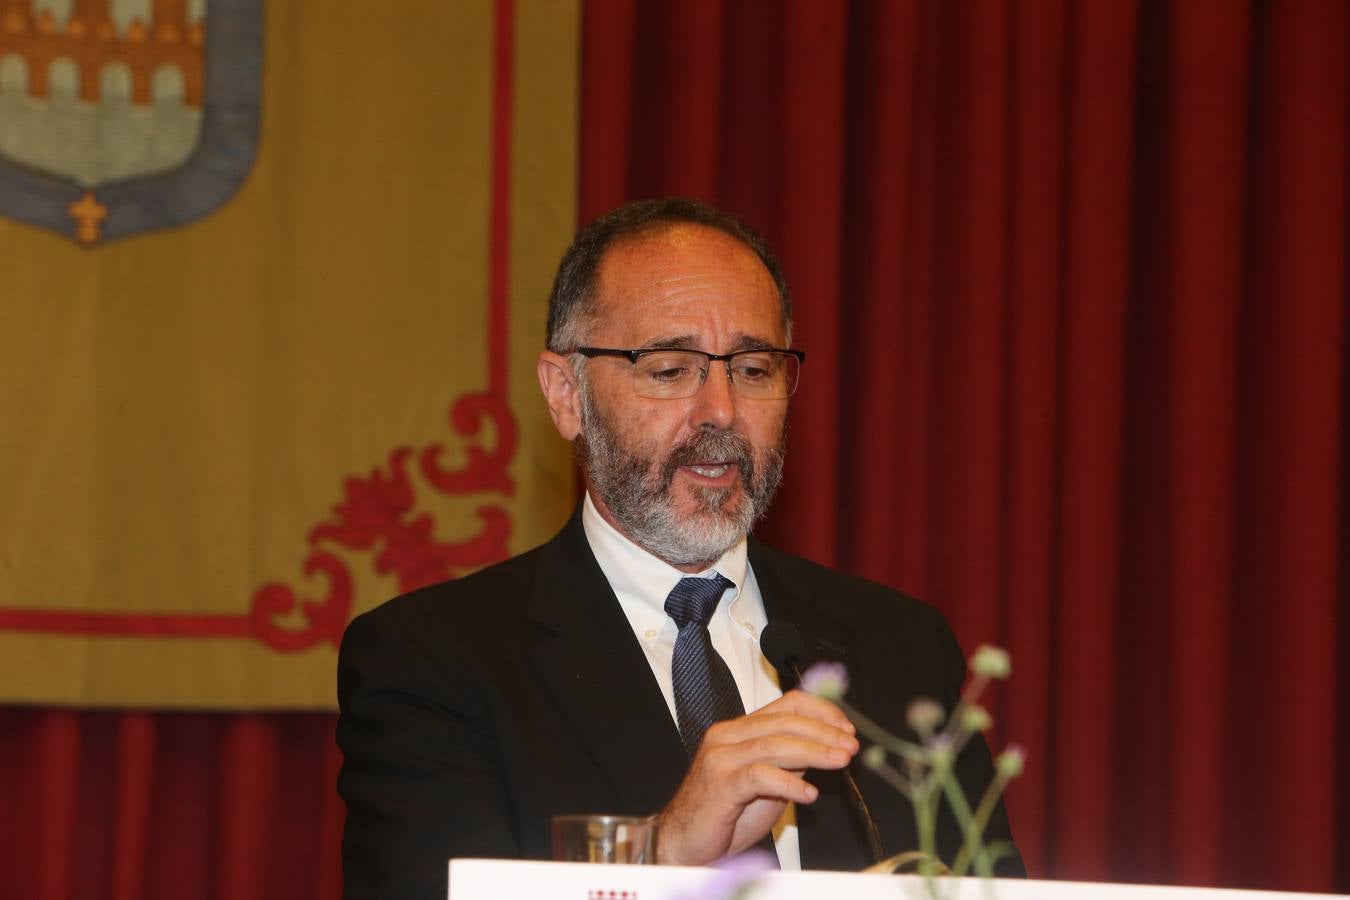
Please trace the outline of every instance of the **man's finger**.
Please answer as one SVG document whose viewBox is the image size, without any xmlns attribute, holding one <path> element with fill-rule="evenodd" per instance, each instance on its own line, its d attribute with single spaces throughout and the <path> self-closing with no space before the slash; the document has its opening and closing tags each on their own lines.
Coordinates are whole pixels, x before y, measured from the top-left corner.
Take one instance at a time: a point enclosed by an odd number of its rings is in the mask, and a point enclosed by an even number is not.
<svg viewBox="0 0 1350 900">
<path fill-rule="evenodd" d="M 737 771 L 737 792 L 744 796 L 774 798 L 808 805 L 817 798 L 819 790 L 799 775 L 770 764 L 755 764 Z"/>
<path fill-rule="evenodd" d="M 793 689 L 750 715 L 781 712 L 789 712 L 817 719 L 849 733 L 855 733 L 855 727 L 845 714 L 833 703 L 823 698 Z"/>
<path fill-rule="evenodd" d="M 716 723 L 705 733 L 703 745 L 710 747 L 736 743 L 742 743 L 776 735 L 793 737 L 825 746 L 842 748 L 854 754 L 861 748 L 854 732 L 844 730 L 814 718 L 789 712 L 761 712 L 757 714 Z"/>
<path fill-rule="evenodd" d="M 761 766 L 795 770 L 814 769 L 837 769 L 846 767 L 856 751 L 784 735 L 769 735 L 746 741 L 731 743 L 709 748 L 702 756 L 702 762 L 713 776 Z"/>
</svg>

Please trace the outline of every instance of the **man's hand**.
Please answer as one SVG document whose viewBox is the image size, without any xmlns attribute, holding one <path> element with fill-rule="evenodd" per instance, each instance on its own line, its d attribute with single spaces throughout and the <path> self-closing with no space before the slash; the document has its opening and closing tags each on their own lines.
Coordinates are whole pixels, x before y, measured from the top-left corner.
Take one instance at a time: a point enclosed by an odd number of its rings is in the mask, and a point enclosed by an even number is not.
<svg viewBox="0 0 1350 900">
<path fill-rule="evenodd" d="M 657 816 L 657 862 L 672 865 L 704 865 L 752 846 L 770 831 L 788 802 L 810 804 L 819 792 L 802 777 L 806 769 L 842 769 L 860 749 L 853 726 L 838 708 L 826 700 L 794 690 L 748 716 L 713 724 L 706 733 L 687 774 L 672 800 Z"/>
</svg>

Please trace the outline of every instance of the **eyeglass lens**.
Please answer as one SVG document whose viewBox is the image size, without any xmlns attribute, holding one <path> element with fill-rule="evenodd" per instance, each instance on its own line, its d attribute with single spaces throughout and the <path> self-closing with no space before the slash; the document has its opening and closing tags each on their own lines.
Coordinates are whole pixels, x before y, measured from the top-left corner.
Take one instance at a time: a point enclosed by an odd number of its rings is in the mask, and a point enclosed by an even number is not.
<svg viewBox="0 0 1350 900">
<path fill-rule="evenodd" d="M 640 355 L 634 366 L 634 386 L 640 396 L 651 398 L 681 398 L 695 395 L 707 376 L 710 360 L 701 353 L 682 351 L 662 351 Z M 800 369 L 798 360 L 793 354 L 773 351 L 749 351 L 735 354 L 727 363 L 731 384 L 740 396 L 753 399 L 784 399 L 791 396 L 797 384 Z"/>
</svg>

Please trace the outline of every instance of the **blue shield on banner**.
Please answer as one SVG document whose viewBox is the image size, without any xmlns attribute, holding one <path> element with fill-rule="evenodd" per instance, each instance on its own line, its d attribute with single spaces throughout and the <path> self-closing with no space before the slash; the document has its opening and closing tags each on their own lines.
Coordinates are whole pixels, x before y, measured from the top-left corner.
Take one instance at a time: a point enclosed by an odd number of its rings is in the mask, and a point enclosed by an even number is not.
<svg viewBox="0 0 1350 900">
<path fill-rule="evenodd" d="M 87 246 L 143 231 L 172 227 L 204 217 L 227 201 L 244 181 L 255 159 L 260 122 L 262 51 L 262 0 L 94 0 L 80 3 L 58 0 L 19 0 L 0 11 L 0 215 L 57 231 Z"/>
</svg>

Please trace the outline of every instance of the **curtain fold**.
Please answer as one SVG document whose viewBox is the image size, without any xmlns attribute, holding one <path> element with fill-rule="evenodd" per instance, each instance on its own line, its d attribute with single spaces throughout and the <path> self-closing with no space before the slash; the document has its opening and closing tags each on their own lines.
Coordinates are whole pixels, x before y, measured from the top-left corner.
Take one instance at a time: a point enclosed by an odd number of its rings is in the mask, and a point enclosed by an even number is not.
<svg viewBox="0 0 1350 900">
<path fill-rule="evenodd" d="M 1346 752 L 1345 324 L 1347 23 L 1342 3 L 1240 6 L 1041 3 L 645 4 L 631 22 L 594 3 L 587 10 L 585 58 L 633 77 L 619 108 L 591 103 L 605 88 L 599 64 L 585 81 L 582 210 L 591 215 L 629 197 L 689 193 L 729 206 L 760 227 L 781 252 L 796 296 L 797 340 L 811 355 L 792 413 L 786 487 L 761 532 L 776 544 L 912 592 L 945 610 L 968 647 L 990 640 L 1011 648 L 1017 675 L 997 702 L 998 739 L 1025 742 L 1034 762 L 1010 799 L 1018 837 L 1035 871 L 1050 876 L 1325 890 L 1344 883 L 1346 793 L 1337 763 Z M 678 51 L 646 52 L 657 38 L 681 43 Z"/>
<path fill-rule="evenodd" d="M 0 873 L 7 895 L 53 900 L 64 898 L 126 900 L 197 898 L 292 900 L 341 896 L 338 846 L 343 809 L 334 789 L 340 757 L 332 738 L 333 718 L 330 714 L 235 714 L 137 711 L 101 712 L 0 708 Z"/>
<path fill-rule="evenodd" d="M 996 743 L 1024 743 L 1031 764 L 1009 795 L 1015 835 L 1038 876 L 1350 892 L 1350 572 L 1350 502 L 1345 429 L 1350 413 L 1346 304 L 1350 18 L 1340 0 L 1277 4 L 1014 3 L 592 0 L 583 12 L 580 208 L 583 220 L 630 198 L 687 193 L 725 205 L 761 228 L 782 256 L 796 301 L 796 343 L 810 354 L 791 417 L 786 485 L 761 533 L 774 544 L 918 595 L 946 612 L 967 649 L 987 640 L 1010 648 L 1015 676 L 994 700 Z M 334 898 L 341 892 L 337 853 L 341 822 L 332 716 L 0 709 L 0 882 L 31 898 Z"/>
</svg>

